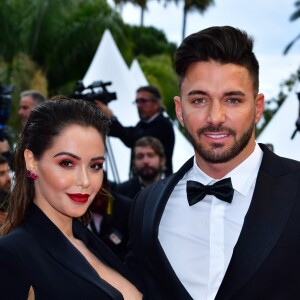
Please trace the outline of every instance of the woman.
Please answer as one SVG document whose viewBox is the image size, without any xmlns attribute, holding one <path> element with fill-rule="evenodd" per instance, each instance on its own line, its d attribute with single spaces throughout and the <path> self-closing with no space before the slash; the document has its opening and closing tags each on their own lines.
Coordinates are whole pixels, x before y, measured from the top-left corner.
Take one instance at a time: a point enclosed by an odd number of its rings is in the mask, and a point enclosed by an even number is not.
<svg viewBox="0 0 300 300">
<path fill-rule="evenodd" d="M 132 283 L 133 279 L 129 272 L 112 252 L 82 223 L 88 220 L 88 207 L 97 195 L 102 185 L 105 148 L 104 143 L 107 131 L 107 121 L 99 110 L 91 104 L 81 100 L 51 100 L 42 104 L 33 110 L 20 138 L 15 155 L 15 184 L 11 195 L 6 222 L 1 228 L 0 249 L 0 298 L 21 300 L 33 296 L 37 299 L 93 299 L 101 300 L 122 299 L 129 300 L 142 299 L 142 295 Z"/>
</svg>

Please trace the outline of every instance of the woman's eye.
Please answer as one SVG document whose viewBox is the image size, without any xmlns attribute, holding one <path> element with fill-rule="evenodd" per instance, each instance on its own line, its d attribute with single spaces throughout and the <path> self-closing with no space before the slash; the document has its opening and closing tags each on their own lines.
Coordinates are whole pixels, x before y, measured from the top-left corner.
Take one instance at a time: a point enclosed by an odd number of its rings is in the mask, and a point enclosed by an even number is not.
<svg viewBox="0 0 300 300">
<path fill-rule="evenodd" d="M 91 168 L 95 170 L 101 170 L 103 168 L 103 164 L 101 163 L 95 163 L 91 165 Z"/>
<path fill-rule="evenodd" d="M 60 162 L 60 165 L 64 167 L 72 167 L 73 165 L 73 163 L 72 162 L 68 160 L 63 160 L 65 161 Z"/>
</svg>

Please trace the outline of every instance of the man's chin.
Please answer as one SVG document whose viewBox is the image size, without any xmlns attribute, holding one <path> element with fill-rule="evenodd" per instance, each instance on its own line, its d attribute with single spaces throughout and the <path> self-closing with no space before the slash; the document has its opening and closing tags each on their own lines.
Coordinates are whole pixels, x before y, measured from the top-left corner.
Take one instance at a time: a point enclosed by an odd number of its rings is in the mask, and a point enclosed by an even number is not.
<svg viewBox="0 0 300 300">
<path fill-rule="evenodd" d="M 156 178 L 156 177 L 158 174 L 159 173 L 154 171 L 152 172 L 147 172 L 140 174 L 140 177 L 144 180 L 151 180 L 155 178 Z"/>
</svg>

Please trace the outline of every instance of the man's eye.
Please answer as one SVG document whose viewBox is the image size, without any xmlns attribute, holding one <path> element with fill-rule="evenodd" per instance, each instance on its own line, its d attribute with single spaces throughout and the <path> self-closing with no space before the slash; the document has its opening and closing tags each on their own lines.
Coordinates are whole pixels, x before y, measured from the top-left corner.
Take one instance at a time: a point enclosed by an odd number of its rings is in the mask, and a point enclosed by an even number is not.
<svg viewBox="0 0 300 300">
<path fill-rule="evenodd" d="M 95 170 L 101 170 L 103 168 L 103 164 L 101 163 L 95 163 L 91 165 L 91 168 Z"/>
<path fill-rule="evenodd" d="M 196 98 L 198 99 L 194 99 L 193 102 L 196 103 L 200 103 L 198 104 L 204 103 L 207 101 L 203 98 Z"/>
<path fill-rule="evenodd" d="M 60 162 L 60 165 L 64 167 L 72 167 L 73 165 L 73 163 L 72 162 L 68 160 L 63 160 L 65 161 Z"/>
<path fill-rule="evenodd" d="M 241 101 L 237 98 L 230 98 L 226 101 L 232 104 L 235 104 L 240 102 Z"/>
</svg>

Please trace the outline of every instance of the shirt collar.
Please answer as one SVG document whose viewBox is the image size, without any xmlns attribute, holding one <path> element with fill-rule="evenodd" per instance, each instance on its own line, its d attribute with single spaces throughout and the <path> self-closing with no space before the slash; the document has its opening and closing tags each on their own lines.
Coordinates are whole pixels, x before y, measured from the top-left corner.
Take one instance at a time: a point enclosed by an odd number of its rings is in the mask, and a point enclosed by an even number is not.
<svg viewBox="0 0 300 300">
<path fill-rule="evenodd" d="M 150 123 L 151 122 L 156 118 L 157 118 L 160 113 L 157 113 L 150 118 L 146 120 L 141 121 L 145 123 Z"/>
<path fill-rule="evenodd" d="M 254 151 L 240 164 L 234 169 L 224 176 L 222 179 L 230 177 L 231 179 L 234 190 L 246 197 L 254 182 L 255 183 L 263 155 L 263 152 L 257 143 L 256 143 Z M 192 180 L 196 180 L 200 182 L 205 185 L 218 181 L 209 176 L 201 170 L 198 166 L 196 162 L 196 158 L 194 156 L 194 162 L 193 167 L 190 174 Z"/>
</svg>

